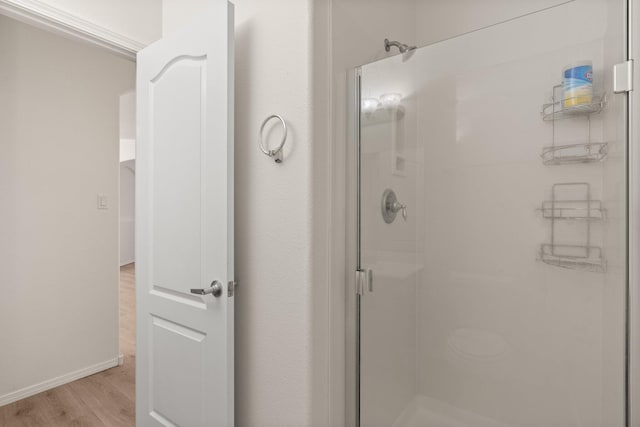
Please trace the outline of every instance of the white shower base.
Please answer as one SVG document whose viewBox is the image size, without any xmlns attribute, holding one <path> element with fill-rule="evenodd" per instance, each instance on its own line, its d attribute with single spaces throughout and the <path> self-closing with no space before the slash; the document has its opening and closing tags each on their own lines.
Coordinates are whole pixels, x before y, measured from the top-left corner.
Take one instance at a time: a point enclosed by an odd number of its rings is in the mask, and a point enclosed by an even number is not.
<svg viewBox="0 0 640 427">
<path fill-rule="evenodd" d="M 510 427 L 502 423 L 461 409 L 440 401 L 424 396 L 416 396 L 413 401 L 409 403 L 405 409 L 393 425 L 393 427 Z"/>
</svg>

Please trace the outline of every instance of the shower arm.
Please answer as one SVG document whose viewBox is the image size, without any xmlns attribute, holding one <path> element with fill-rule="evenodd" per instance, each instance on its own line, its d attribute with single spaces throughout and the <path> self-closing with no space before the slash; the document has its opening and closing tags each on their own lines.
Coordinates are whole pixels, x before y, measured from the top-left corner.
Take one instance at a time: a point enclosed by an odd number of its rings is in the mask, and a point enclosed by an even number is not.
<svg viewBox="0 0 640 427">
<path fill-rule="evenodd" d="M 399 49 L 400 53 L 404 53 L 408 51 L 416 49 L 416 46 L 409 46 L 405 44 L 401 43 L 397 41 L 389 41 L 389 39 L 385 38 L 384 43 L 385 51 L 390 53 L 391 47 L 396 47 Z"/>
</svg>

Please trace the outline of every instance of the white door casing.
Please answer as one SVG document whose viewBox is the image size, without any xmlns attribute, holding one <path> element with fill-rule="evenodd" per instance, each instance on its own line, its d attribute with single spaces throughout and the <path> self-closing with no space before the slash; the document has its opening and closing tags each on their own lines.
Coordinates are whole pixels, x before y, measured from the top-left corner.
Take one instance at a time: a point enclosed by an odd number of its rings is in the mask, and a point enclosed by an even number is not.
<svg viewBox="0 0 640 427">
<path fill-rule="evenodd" d="M 233 5 L 224 0 L 211 0 L 207 10 L 188 25 L 142 50 L 138 55 L 137 82 L 136 260 L 137 334 L 136 390 L 136 426 L 234 426 L 234 313 L 233 283 L 234 278 L 233 219 L 233 113 L 234 109 L 233 94 Z M 191 288 L 208 289 L 214 280 L 222 285 L 221 296 L 193 294 Z"/>
</svg>

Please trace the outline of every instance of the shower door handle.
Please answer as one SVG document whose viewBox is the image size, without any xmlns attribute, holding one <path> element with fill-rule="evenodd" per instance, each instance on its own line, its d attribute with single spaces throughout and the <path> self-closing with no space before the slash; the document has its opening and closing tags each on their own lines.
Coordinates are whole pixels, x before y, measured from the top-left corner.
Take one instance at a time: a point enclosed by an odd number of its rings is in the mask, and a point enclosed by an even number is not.
<svg viewBox="0 0 640 427">
<path fill-rule="evenodd" d="M 369 292 L 373 292 L 373 270 L 369 269 L 367 269 L 366 272 L 366 279 L 367 287 Z"/>
</svg>

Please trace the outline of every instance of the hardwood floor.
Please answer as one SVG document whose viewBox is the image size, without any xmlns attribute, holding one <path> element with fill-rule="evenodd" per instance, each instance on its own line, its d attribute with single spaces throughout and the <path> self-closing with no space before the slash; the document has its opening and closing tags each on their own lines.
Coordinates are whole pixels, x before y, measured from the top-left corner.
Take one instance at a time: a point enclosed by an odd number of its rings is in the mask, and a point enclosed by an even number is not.
<svg viewBox="0 0 640 427">
<path fill-rule="evenodd" d="M 135 426 L 135 270 L 134 263 L 120 268 L 120 350 L 124 355 L 124 364 L 119 366 L 50 390 L 2 407 L 0 407 L 0 427 L 67 427 L 71 426 L 106 427 Z"/>
</svg>

